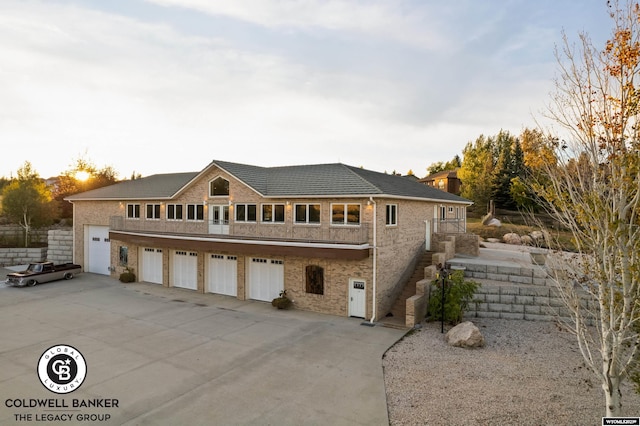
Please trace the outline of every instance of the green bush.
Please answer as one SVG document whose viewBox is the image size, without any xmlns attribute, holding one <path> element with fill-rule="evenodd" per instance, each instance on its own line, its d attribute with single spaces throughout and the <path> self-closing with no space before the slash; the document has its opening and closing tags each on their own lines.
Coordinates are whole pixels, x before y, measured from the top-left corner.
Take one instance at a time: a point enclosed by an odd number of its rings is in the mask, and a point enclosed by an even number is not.
<svg viewBox="0 0 640 426">
<path fill-rule="evenodd" d="M 464 275 L 464 271 L 458 270 L 450 273 L 446 281 L 445 289 L 444 312 L 444 318 L 446 322 L 454 325 L 460 323 L 469 303 L 480 284 L 472 280 L 465 280 Z M 442 321 L 442 279 L 434 279 L 431 284 L 431 291 L 428 308 L 429 314 L 432 320 Z"/>
<path fill-rule="evenodd" d="M 136 278 L 135 274 L 132 269 L 131 269 L 127 267 L 125 271 L 126 272 L 121 273 L 119 279 L 121 282 L 126 283 L 135 282 Z"/>
</svg>

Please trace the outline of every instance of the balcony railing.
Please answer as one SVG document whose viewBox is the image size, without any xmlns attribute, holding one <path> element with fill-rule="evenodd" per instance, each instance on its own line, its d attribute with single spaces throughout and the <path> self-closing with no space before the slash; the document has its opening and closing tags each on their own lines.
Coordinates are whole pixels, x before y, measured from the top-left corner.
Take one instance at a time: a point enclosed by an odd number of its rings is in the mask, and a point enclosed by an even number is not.
<svg viewBox="0 0 640 426">
<path fill-rule="evenodd" d="M 456 219 L 443 219 L 434 221 L 434 232 L 443 233 L 466 233 L 466 220 L 462 218 L 458 218 Z"/>
<path fill-rule="evenodd" d="M 367 222 L 359 225 L 332 226 L 327 224 L 315 225 L 283 223 L 242 223 L 232 222 L 228 223 L 204 221 L 178 221 L 160 220 L 128 219 L 122 216 L 112 216 L 110 222 L 110 229 L 115 231 L 138 232 L 149 234 L 184 235 L 204 237 L 283 241 L 353 244 L 363 244 L 370 241 L 370 226 Z"/>
</svg>

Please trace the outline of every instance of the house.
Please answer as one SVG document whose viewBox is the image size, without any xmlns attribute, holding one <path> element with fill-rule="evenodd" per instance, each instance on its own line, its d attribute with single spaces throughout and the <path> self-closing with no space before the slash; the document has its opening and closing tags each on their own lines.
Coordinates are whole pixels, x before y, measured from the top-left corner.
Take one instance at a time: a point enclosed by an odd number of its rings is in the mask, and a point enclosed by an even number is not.
<svg viewBox="0 0 640 426">
<path fill-rule="evenodd" d="M 137 280 L 169 287 L 180 287 L 203 293 L 214 293 L 245 299 L 271 301 L 284 289 L 296 308 L 342 316 L 352 316 L 374 320 L 386 314 L 398 293 L 399 279 L 428 243 L 433 231 L 454 222 L 453 232 L 464 232 L 467 208 L 470 201 L 405 178 L 340 164 L 263 167 L 214 160 L 200 172 L 160 174 L 120 183 L 67 197 L 74 207 L 74 261 L 83 265 L 85 271 L 117 277 L 128 268 L 136 272 Z"/>
<path fill-rule="evenodd" d="M 437 172 L 419 180 L 419 182 L 438 189 L 454 194 L 459 195 L 461 192 L 461 187 L 462 183 L 457 174 L 458 168 L 453 170 L 448 170 Z"/>
</svg>

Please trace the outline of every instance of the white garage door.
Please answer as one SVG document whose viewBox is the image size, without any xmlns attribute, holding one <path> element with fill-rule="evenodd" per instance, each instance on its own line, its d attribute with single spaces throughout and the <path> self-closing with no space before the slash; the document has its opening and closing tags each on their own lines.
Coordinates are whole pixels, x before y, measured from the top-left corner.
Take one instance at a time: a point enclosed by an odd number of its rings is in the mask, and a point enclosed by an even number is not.
<svg viewBox="0 0 640 426">
<path fill-rule="evenodd" d="M 283 261 L 279 260 L 258 258 L 252 258 L 249 264 L 249 298 L 255 300 L 270 301 L 279 296 L 279 294 L 284 288 L 284 268 Z"/>
<path fill-rule="evenodd" d="M 207 266 L 206 290 L 207 292 L 233 296 L 237 296 L 237 257 L 218 254 L 210 254 Z"/>
<path fill-rule="evenodd" d="M 86 225 L 85 228 L 85 234 L 87 239 L 86 243 L 87 251 L 86 251 L 88 259 L 85 260 L 85 267 L 88 273 L 89 272 L 106 275 L 110 275 L 110 251 L 109 226 Z"/>
<path fill-rule="evenodd" d="M 172 282 L 174 287 L 178 287 L 197 290 L 197 253 L 184 251 L 173 251 L 173 271 L 172 276 L 173 280 Z"/>
<path fill-rule="evenodd" d="M 141 262 L 140 269 L 140 280 L 151 283 L 163 284 L 163 270 L 162 249 L 152 248 L 142 248 L 140 258 Z"/>
</svg>

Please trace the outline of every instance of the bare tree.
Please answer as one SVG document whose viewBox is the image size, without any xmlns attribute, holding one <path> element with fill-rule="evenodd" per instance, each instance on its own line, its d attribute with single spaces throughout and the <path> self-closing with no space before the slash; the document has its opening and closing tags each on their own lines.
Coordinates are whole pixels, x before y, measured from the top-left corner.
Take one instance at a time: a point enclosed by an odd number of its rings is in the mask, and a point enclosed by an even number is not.
<svg viewBox="0 0 640 426">
<path fill-rule="evenodd" d="M 562 136 L 550 139 L 549 146 L 555 150 L 557 161 L 546 162 L 543 179 L 532 185 L 547 210 L 563 227 L 571 232 L 578 253 L 571 256 L 557 252 L 554 257 L 558 287 L 571 314 L 570 328 L 576 335 L 581 353 L 587 365 L 599 379 L 605 394 L 606 416 L 622 415 L 621 384 L 629 378 L 637 364 L 640 352 L 640 143 L 638 136 L 638 116 L 640 103 L 640 7 L 636 3 L 612 1 L 608 5 L 613 24 L 612 36 L 602 50 L 597 49 L 586 34 L 580 34 L 578 43 L 573 46 L 564 35 L 562 47 L 555 52 L 561 69 L 546 116 L 552 120 Z"/>
</svg>

